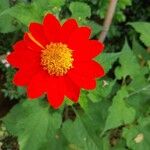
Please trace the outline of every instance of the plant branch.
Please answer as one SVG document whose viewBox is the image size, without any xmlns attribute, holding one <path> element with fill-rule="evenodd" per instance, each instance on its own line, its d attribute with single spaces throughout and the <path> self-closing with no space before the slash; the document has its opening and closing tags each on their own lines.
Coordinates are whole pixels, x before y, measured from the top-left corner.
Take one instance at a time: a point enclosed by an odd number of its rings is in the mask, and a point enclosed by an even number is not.
<svg viewBox="0 0 150 150">
<path fill-rule="evenodd" d="M 116 8 L 118 0 L 109 0 L 109 4 L 108 9 L 106 13 L 106 15 L 103 25 L 102 32 L 101 32 L 99 37 L 99 41 L 104 42 L 108 32 L 111 24 L 112 22 L 113 17 L 115 13 Z"/>
<path fill-rule="evenodd" d="M 140 93 L 144 91 L 146 91 L 150 89 L 150 85 L 145 86 L 147 87 L 143 87 L 143 88 L 131 93 L 127 96 L 124 98 L 128 98 L 132 96 Z"/>
</svg>

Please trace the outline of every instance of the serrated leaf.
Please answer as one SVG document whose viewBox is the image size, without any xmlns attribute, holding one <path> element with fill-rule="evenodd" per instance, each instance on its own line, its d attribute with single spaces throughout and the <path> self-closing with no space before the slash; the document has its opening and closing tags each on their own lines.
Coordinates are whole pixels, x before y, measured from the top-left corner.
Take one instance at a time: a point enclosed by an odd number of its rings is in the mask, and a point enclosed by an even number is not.
<svg viewBox="0 0 150 150">
<path fill-rule="evenodd" d="M 148 47 L 150 46 L 150 35 L 149 37 L 150 33 L 150 29 L 149 31 L 150 27 L 150 23 L 146 22 L 133 22 L 128 24 L 131 25 L 135 30 L 141 34 L 140 38 L 144 44 Z"/>
<path fill-rule="evenodd" d="M 131 50 L 127 42 L 125 42 L 125 43 L 122 50 L 119 58 L 119 63 L 120 61 L 121 66 L 117 67 L 115 71 L 115 76 L 116 74 L 117 79 L 121 79 L 123 76 L 124 80 L 129 74 L 133 79 L 134 76 L 135 78 L 138 73 L 139 75 L 139 70 L 141 70 L 141 67 L 139 65 L 135 56 Z"/>
<path fill-rule="evenodd" d="M 83 2 L 72 2 L 69 7 L 70 10 L 72 14 L 72 17 L 79 19 L 85 19 L 86 17 L 90 17 L 91 15 L 91 9 L 89 5 Z"/>
<path fill-rule="evenodd" d="M 60 127 L 61 123 L 61 116 L 60 114 L 56 112 L 51 114 L 49 112 L 49 106 L 47 103 L 40 100 L 34 101 L 30 101 L 24 100 L 26 101 L 19 103 L 21 104 L 17 104 L 3 120 L 5 125 L 6 125 L 7 130 L 13 135 L 18 137 L 19 147 L 20 145 L 20 150 L 36 150 L 40 148 L 42 144 L 48 141 L 51 137 L 55 136 L 55 134 L 56 130 Z"/>
<path fill-rule="evenodd" d="M 104 52 L 95 59 L 104 67 L 105 71 L 106 74 L 110 69 L 111 69 L 114 62 L 119 58 L 120 54 L 121 53 L 104 53 Z"/>
<path fill-rule="evenodd" d="M 148 71 L 149 70 L 145 67 L 140 66 L 139 62 L 138 62 L 136 57 L 133 52 L 130 48 L 127 42 L 126 41 L 121 52 L 121 54 L 119 58 L 119 62 L 121 66 L 118 66 L 115 70 L 115 74 L 117 79 L 122 79 L 123 77 L 124 81 L 128 75 L 131 79 L 131 81 L 127 88 L 128 88 L 129 91 L 135 91 L 140 89 L 146 86 L 147 86 L 148 83 L 145 77 L 145 73 L 146 75 Z M 139 72 L 140 69 L 140 74 Z"/>
<path fill-rule="evenodd" d="M 122 89 L 118 91 L 116 96 L 113 98 L 113 102 L 111 107 L 110 105 L 109 112 L 108 117 L 107 117 L 105 126 L 104 131 L 104 132 L 110 129 L 112 129 L 118 127 L 122 125 L 128 124 L 133 122 L 135 118 L 135 110 L 131 107 L 127 106 L 127 105 L 124 100 L 124 99 L 128 94 L 125 88 L 126 87 L 122 87 Z"/>
</svg>

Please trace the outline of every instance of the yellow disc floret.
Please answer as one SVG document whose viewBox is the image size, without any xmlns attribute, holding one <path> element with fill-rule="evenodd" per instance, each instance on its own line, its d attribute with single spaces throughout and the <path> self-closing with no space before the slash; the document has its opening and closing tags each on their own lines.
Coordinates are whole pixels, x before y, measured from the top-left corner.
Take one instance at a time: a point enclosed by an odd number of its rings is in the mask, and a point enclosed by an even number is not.
<svg viewBox="0 0 150 150">
<path fill-rule="evenodd" d="M 72 50 L 68 48 L 66 44 L 58 43 L 51 43 L 48 45 L 46 45 L 45 49 L 42 50 L 41 57 L 41 65 L 42 65 L 44 70 L 47 70 L 50 75 L 58 76 L 62 76 L 66 74 L 68 71 L 68 70 L 72 68 L 73 66 Z"/>
</svg>

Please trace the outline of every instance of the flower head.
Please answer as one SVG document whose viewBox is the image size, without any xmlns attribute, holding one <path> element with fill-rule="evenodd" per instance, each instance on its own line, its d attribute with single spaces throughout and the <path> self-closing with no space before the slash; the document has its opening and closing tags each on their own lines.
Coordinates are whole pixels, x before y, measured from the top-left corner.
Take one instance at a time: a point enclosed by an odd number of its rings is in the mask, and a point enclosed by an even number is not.
<svg viewBox="0 0 150 150">
<path fill-rule="evenodd" d="M 89 40 L 91 31 L 88 27 L 79 27 L 75 19 L 68 19 L 62 26 L 53 14 L 47 14 L 44 19 L 42 24 L 36 23 L 31 23 L 29 27 L 29 32 L 25 34 L 23 40 L 17 42 L 13 47 L 14 51 L 7 57 L 8 62 L 13 66 L 18 69 L 18 72 L 15 74 L 13 82 L 19 86 L 27 86 L 27 94 L 29 98 L 37 98 L 46 92 L 49 102 L 54 108 L 58 108 L 63 102 L 65 96 L 77 103 L 81 88 L 87 89 L 87 90 L 96 88 L 96 78 L 102 77 L 104 75 L 104 71 L 102 67 L 96 62 L 92 59 L 96 56 L 103 50 L 103 44 L 96 40 Z"/>
</svg>

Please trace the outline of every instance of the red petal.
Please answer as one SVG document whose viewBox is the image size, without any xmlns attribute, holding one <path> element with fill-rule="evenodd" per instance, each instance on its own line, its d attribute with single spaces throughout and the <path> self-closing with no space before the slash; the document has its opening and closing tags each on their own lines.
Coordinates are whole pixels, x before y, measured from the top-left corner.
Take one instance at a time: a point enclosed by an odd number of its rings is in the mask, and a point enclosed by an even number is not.
<svg viewBox="0 0 150 150">
<path fill-rule="evenodd" d="M 14 84 L 20 86 L 24 86 L 28 84 L 31 80 L 33 76 L 37 74 L 40 70 L 42 68 L 39 68 L 39 66 L 34 64 L 34 65 L 29 66 L 29 65 L 26 67 L 20 69 L 15 75 L 13 80 Z"/>
<path fill-rule="evenodd" d="M 51 14 L 47 14 L 44 19 L 43 24 L 44 32 L 47 38 L 50 42 L 55 42 L 55 41 L 59 34 L 59 32 L 61 28 L 59 21 L 57 20 L 55 16 Z"/>
<path fill-rule="evenodd" d="M 64 99 L 64 82 L 63 78 L 59 77 L 49 77 L 48 81 L 48 85 L 47 90 L 48 100 L 52 107 L 56 109 L 63 103 Z"/>
<path fill-rule="evenodd" d="M 48 44 L 49 42 L 46 38 L 43 30 L 43 26 L 41 24 L 35 23 L 31 23 L 29 27 L 29 30 L 32 35 L 35 39 L 36 41 L 37 39 L 37 43 L 38 42 L 42 45 L 44 46 Z"/>
<path fill-rule="evenodd" d="M 69 77 L 65 78 L 65 95 L 70 99 L 75 102 L 77 102 L 79 97 L 80 92 L 80 88 L 69 78 L 67 78 Z"/>
<path fill-rule="evenodd" d="M 68 72 L 68 75 L 74 83 L 80 87 L 81 88 L 88 89 L 86 90 L 93 89 L 96 87 L 96 81 L 94 79 L 87 77 L 85 78 L 84 76 L 80 76 L 76 74 L 70 72 L 69 74 Z"/>
<path fill-rule="evenodd" d="M 15 67 L 19 68 L 20 66 L 20 61 L 18 61 L 18 57 L 16 60 L 16 56 L 15 52 L 13 52 L 7 56 L 7 61 L 14 67 Z"/>
<path fill-rule="evenodd" d="M 41 96 L 46 90 L 46 86 L 47 80 L 46 80 L 48 76 L 47 72 L 46 72 L 42 70 L 42 71 L 35 75 L 31 81 L 30 82 L 27 88 L 27 94 L 29 98 L 36 98 Z"/>
<path fill-rule="evenodd" d="M 102 67 L 96 62 L 92 61 L 88 62 L 74 64 L 74 68 L 72 69 L 68 72 L 68 76 L 80 87 L 87 89 L 91 89 L 95 88 L 96 85 L 95 78 L 104 76 L 104 71 Z"/>
<path fill-rule="evenodd" d="M 68 40 L 73 31 L 78 28 L 78 27 L 77 23 L 75 19 L 68 19 L 62 26 L 59 37 L 58 36 L 59 40 L 58 41 L 60 42 L 67 43 Z"/>
<path fill-rule="evenodd" d="M 28 84 L 31 79 L 31 75 L 33 75 L 33 72 L 32 71 L 27 73 L 26 75 L 25 72 L 21 70 L 19 70 L 15 75 L 13 81 L 14 84 L 18 86 L 24 86 Z"/>
<path fill-rule="evenodd" d="M 26 43 L 27 47 L 35 51 L 40 52 L 41 51 L 41 47 L 39 46 L 35 43 L 29 38 L 28 33 L 25 33 L 24 36 L 24 42 Z"/>
<path fill-rule="evenodd" d="M 26 45 L 24 41 L 22 40 L 17 42 L 13 45 L 13 48 L 14 50 L 25 49 Z"/>
<path fill-rule="evenodd" d="M 84 62 L 80 63 L 82 62 L 77 62 L 73 64 L 74 68 L 75 69 L 70 70 L 73 72 L 71 73 L 74 73 L 80 76 L 84 76 L 85 78 L 88 77 L 92 78 L 95 77 L 100 77 L 104 76 L 105 72 L 104 74 L 104 70 L 100 64 L 92 60 L 93 61 Z"/>
<path fill-rule="evenodd" d="M 40 61 L 40 57 L 39 53 L 33 51 L 27 48 L 23 41 L 20 41 L 16 43 L 13 47 L 15 51 L 14 50 L 11 54 L 10 53 L 7 57 L 8 62 L 15 67 L 20 68 L 20 67 L 24 67 L 24 65 L 27 66 L 25 65 L 30 65 L 36 62 L 36 61 L 38 62 Z"/>
<path fill-rule="evenodd" d="M 92 59 L 102 52 L 102 51 L 104 47 L 104 45 L 97 40 L 90 40 L 86 41 L 81 44 L 77 44 L 78 46 L 78 48 L 74 50 L 74 57 L 76 61 L 86 61 Z"/>
<path fill-rule="evenodd" d="M 90 28 L 86 27 L 81 27 L 77 29 L 70 35 L 68 42 L 68 45 L 70 49 L 75 50 L 80 48 L 80 45 L 89 39 L 91 31 Z"/>
</svg>

